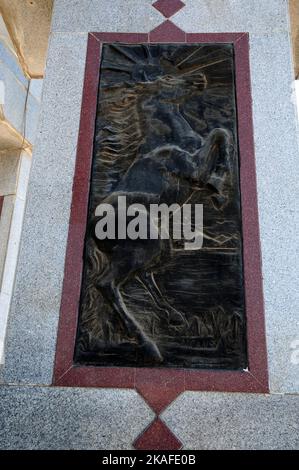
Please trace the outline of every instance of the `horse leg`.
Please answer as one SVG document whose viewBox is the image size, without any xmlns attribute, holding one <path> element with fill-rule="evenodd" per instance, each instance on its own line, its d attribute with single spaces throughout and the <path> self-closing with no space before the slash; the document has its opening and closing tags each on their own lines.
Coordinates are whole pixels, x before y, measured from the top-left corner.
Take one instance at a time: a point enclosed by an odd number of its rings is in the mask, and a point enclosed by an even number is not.
<svg viewBox="0 0 299 470">
<path fill-rule="evenodd" d="M 231 138 L 228 132 L 223 129 L 215 129 L 209 135 L 201 153 L 204 163 L 204 168 L 201 174 L 201 177 L 204 182 L 215 189 L 218 194 L 221 196 L 226 176 L 230 168 L 230 158 Z"/>
<path fill-rule="evenodd" d="M 153 272 L 147 272 L 145 271 L 135 276 L 143 286 L 148 292 L 157 308 L 167 314 L 167 319 L 171 322 L 176 325 L 189 325 L 184 316 L 184 315 L 172 306 L 169 303 L 164 297 L 156 283 Z"/>
<path fill-rule="evenodd" d="M 126 306 L 120 291 L 121 284 L 115 285 L 110 274 L 100 280 L 98 285 L 101 292 L 106 301 L 110 304 L 113 309 L 118 315 L 128 332 L 134 336 L 141 345 L 148 356 L 156 362 L 162 362 L 163 359 L 157 345 L 149 338 L 135 318 L 131 315 Z"/>
<path fill-rule="evenodd" d="M 147 334 L 131 312 L 127 308 L 120 289 L 141 270 L 145 270 L 145 265 L 152 262 L 160 255 L 162 247 L 160 239 L 154 240 L 148 240 L 132 241 L 128 239 L 124 240 L 116 241 L 115 246 L 109 256 L 109 266 L 100 277 L 97 285 L 102 294 L 121 320 L 128 332 L 134 336 L 141 345 L 147 356 L 156 362 L 161 362 L 163 359 L 159 350 L 156 344 Z"/>
</svg>

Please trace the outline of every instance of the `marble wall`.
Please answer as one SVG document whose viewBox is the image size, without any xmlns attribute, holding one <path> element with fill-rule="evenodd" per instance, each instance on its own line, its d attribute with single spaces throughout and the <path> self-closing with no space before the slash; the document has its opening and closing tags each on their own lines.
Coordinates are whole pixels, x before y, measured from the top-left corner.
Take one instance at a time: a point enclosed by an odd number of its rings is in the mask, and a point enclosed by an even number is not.
<svg viewBox="0 0 299 470">
<path fill-rule="evenodd" d="M 0 408 L 4 423 L 0 428 L 11 439 L 0 438 L 2 448 L 131 448 L 133 441 L 152 418 L 151 410 L 134 390 L 108 389 L 61 389 L 51 387 L 62 286 L 80 113 L 88 31 L 148 32 L 166 20 L 152 5 L 152 0 L 55 0 L 54 10 L 40 118 L 35 146 L 12 306 L 10 312 L 5 350 L 5 364 L 1 372 L 1 392 L 6 398 L 0 400 Z M 171 21 L 186 32 L 248 32 L 250 39 L 250 58 L 259 214 L 270 387 L 270 395 L 228 394 L 185 392 L 162 414 L 162 418 L 187 448 L 294 448 L 299 445 L 294 430 L 298 416 L 299 366 L 295 350 L 299 341 L 298 322 L 299 301 L 298 294 L 298 191 L 298 133 L 295 102 L 293 98 L 294 80 L 287 4 L 286 0 L 184 0 L 185 6 L 172 17 Z M 124 441 L 117 430 L 123 421 L 130 434 Z M 58 410 L 67 415 L 68 431 L 67 436 Z M 116 439 L 108 440 L 104 430 L 113 434 Z M 11 404 L 16 402 L 15 412 L 10 414 Z M 49 419 L 48 402 L 54 411 Z M 57 434 L 53 442 L 53 426 Z M 91 400 L 86 409 L 89 396 Z"/>
</svg>

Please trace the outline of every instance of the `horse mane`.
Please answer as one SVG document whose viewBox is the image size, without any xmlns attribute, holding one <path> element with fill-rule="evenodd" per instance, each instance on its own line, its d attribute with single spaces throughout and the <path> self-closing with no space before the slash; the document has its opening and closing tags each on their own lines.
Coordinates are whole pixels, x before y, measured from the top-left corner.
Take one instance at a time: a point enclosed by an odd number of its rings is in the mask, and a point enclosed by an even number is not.
<svg viewBox="0 0 299 470">
<path fill-rule="evenodd" d="M 127 170 L 137 157 L 139 148 L 142 143 L 145 132 L 144 128 L 145 124 L 139 107 L 144 95 L 146 85 L 140 83 L 133 86 L 129 85 L 106 87 L 101 90 L 97 113 L 93 161 L 89 215 L 94 214 L 95 208 L 107 195 L 111 193 Z M 98 277 L 108 264 L 108 259 L 98 248 L 92 236 L 87 235 L 86 239 L 85 254 L 86 265 L 84 275 L 81 304 L 80 337 L 77 348 L 84 351 L 87 344 L 92 345 L 96 338 L 104 336 L 117 343 L 119 334 L 112 325 L 112 312 L 107 313 L 103 307 L 103 298 L 96 287 Z"/>
<path fill-rule="evenodd" d="M 93 167 L 93 175 L 91 185 L 91 210 L 95 211 L 95 208 L 101 201 L 105 197 L 112 192 L 114 187 L 118 184 L 124 174 L 131 165 L 138 155 L 138 151 L 143 141 L 145 133 L 145 119 L 140 111 L 140 104 L 145 86 L 144 84 L 138 84 L 134 86 L 130 85 L 117 86 L 104 88 L 101 92 L 102 97 L 99 102 L 97 114 L 97 121 Z"/>
</svg>

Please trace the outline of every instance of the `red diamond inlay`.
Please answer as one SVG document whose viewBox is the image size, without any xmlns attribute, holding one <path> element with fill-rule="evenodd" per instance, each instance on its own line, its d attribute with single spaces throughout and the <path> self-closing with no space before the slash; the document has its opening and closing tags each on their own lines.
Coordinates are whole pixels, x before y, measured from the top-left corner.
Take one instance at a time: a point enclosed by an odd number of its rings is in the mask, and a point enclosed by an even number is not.
<svg viewBox="0 0 299 470">
<path fill-rule="evenodd" d="M 158 0 L 152 5 L 167 18 L 169 18 L 172 16 L 182 8 L 186 5 L 180 0 Z"/>
<path fill-rule="evenodd" d="M 133 447 L 137 450 L 178 450 L 182 448 L 182 444 L 163 422 L 157 417 L 144 432 L 137 438 L 133 444 Z"/>
<path fill-rule="evenodd" d="M 147 402 L 155 412 L 158 415 L 181 393 L 185 390 L 185 371 L 181 370 L 177 370 L 174 375 L 173 370 L 162 369 L 144 369 L 140 369 L 136 375 L 135 382 L 135 388 Z"/>
<path fill-rule="evenodd" d="M 149 42 L 186 42 L 186 33 L 179 28 L 169 20 L 165 20 L 165 21 L 149 33 Z"/>
</svg>

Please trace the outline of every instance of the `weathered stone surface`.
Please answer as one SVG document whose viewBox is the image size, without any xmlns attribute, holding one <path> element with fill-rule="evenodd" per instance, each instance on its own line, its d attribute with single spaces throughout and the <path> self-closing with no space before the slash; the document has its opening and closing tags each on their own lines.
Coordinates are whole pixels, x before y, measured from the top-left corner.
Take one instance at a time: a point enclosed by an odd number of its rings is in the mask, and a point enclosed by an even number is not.
<svg viewBox="0 0 299 470">
<path fill-rule="evenodd" d="M 0 150 L 18 149 L 27 147 L 31 151 L 31 145 L 34 144 L 39 115 L 39 111 L 40 103 L 37 91 L 39 80 L 33 80 L 32 83 L 25 77 L 13 51 L 11 51 L 5 43 L 0 43 L 0 79 L 1 83 L 0 96 L 0 103 L 1 107 L 0 114 Z"/>
<path fill-rule="evenodd" d="M 275 34 L 282 31 L 288 31 L 289 25 L 287 2 L 286 0 L 271 0 L 267 1 L 253 0 L 249 2 L 246 0 L 213 0 L 213 3 L 205 0 L 186 0 L 186 6 L 179 11 L 171 20 L 178 26 L 187 32 L 248 32 L 258 34 L 267 34 L 271 33 Z"/>
<path fill-rule="evenodd" d="M 291 23 L 292 40 L 293 50 L 293 54 L 295 74 L 296 78 L 299 78 L 299 2 L 296 0 L 289 0 L 289 8 Z"/>
<path fill-rule="evenodd" d="M 294 341 L 299 339 L 298 320 L 299 302 L 298 279 L 299 252 L 297 248 L 298 238 L 299 214 L 294 208 L 298 205 L 297 199 L 299 194 L 296 190 L 299 176 L 298 151 L 298 127 L 295 101 L 292 97 L 293 75 L 291 55 L 288 33 L 281 32 L 270 35 L 251 35 L 250 43 L 251 75 L 253 99 L 253 112 L 260 226 L 267 340 L 268 358 L 270 377 L 270 390 L 279 393 L 298 393 L 299 389 L 298 365 L 292 359 Z M 286 140 L 281 137 L 286 135 Z"/>
<path fill-rule="evenodd" d="M 64 449 L 102 449 L 106 450 L 121 449 L 131 449 L 132 443 L 141 432 L 153 419 L 153 413 L 135 391 L 130 390 L 100 389 L 88 389 L 65 388 L 0 386 L 0 449 L 30 449 L 39 450 L 53 449 L 57 450 Z"/>
<path fill-rule="evenodd" d="M 51 383 L 56 340 L 56 331 L 58 319 L 63 276 L 65 251 L 72 189 L 72 181 L 76 150 L 87 39 L 86 35 L 67 35 L 61 34 L 52 38 L 49 55 L 47 75 L 44 85 L 44 96 L 38 135 L 30 178 L 29 191 L 19 258 L 19 267 L 16 279 L 14 297 L 11 308 L 7 334 L 5 380 L 10 382 Z"/>
<path fill-rule="evenodd" d="M 11 195 L 15 194 L 16 191 L 17 177 L 19 165 L 20 151 L 2 151 L 0 154 L 0 196 Z"/>
<path fill-rule="evenodd" d="M 189 32 L 245 31 L 250 33 L 250 58 L 257 181 L 264 290 L 268 358 L 270 377 L 270 390 L 278 393 L 299 391 L 299 381 L 298 366 L 292 362 L 293 346 L 299 338 L 297 313 L 299 309 L 298 272 L 298 213 L 292 208 L 297 206 L 298 191 L 295 191 L 299 176 L 298 153 L 298 129 L 296 107 L 294 95 L 294 77 L 289 35 L 288 1 L 272 0 L 267 2 L 240 0 L 216 0 L 213 4 L 213 9 L 205 0 L 189 0 L 184 8 L 171 19 L 176 25 Z"/>
<path fill-rule="evenodd" d="M 4 20 L 25 75 L 30 78 L 41 78 L 44 74 L 51 20 L 52 12 L 53 0 L 38 0 L 22 2 L 15 0 L 2 0 L 0 10 Z"/>
<path fill-rule="evenodd" d="M 227 394 L 185 392 L 161 415 L 167 425 L 182 441 L 185 449 L 199 450 L 210 449 L 228 450 L 237 449 L 297 449 L 299 445 L 298 431 L 299 415 L 299 396 L 284 395 Z"/>
<path fill-rule="evenodd" d="M 148 32 L 153 29 L 166 18 L 154 8 L 153 9 L 151 0 L 126 0 L 124 5 L 123 0 L 93 0 L 56 0 L 53 13 L 52 28 L 52 32 L 87 32 L 91 31 L 108 32 Z"/>
<path fill-rule="evenodd" d="M 15 174 L 15 196 L 6 196 L 4 200 L 5 206 L 8 199 L 11 201 L 11 222 L 6 216 L 2 221 L 2 215 L 0 218 L 0 262 L 1 264 L 1 253 L 3 253 L 3 266 L 0 265 L 0 272 L 3 267 L 3 274 L 1 281 L 0 304 L 0 364 L 3 364 L 5 351 L 4 347 L 9 309 L 13 291 L 18 254 L 18 250 L 20 242 L 26 198 L 29 175 L 31 164 L 31 156 L 25 151 L 18 155 L 17 175 Z M 5 233 L 8 235 L 5 240 Z"/>
<path fill-rule="evenodd" d="M 7 244 L 9 237 L 10 227 L 15 199 L 15 195 L 14 194 L 8 195 L 4 197 L 4 199 L 2 203 L 2 207 L 0 221 L 0 281 L 2 281 L 3 270 L 6 257 Z"/>
</svg>

